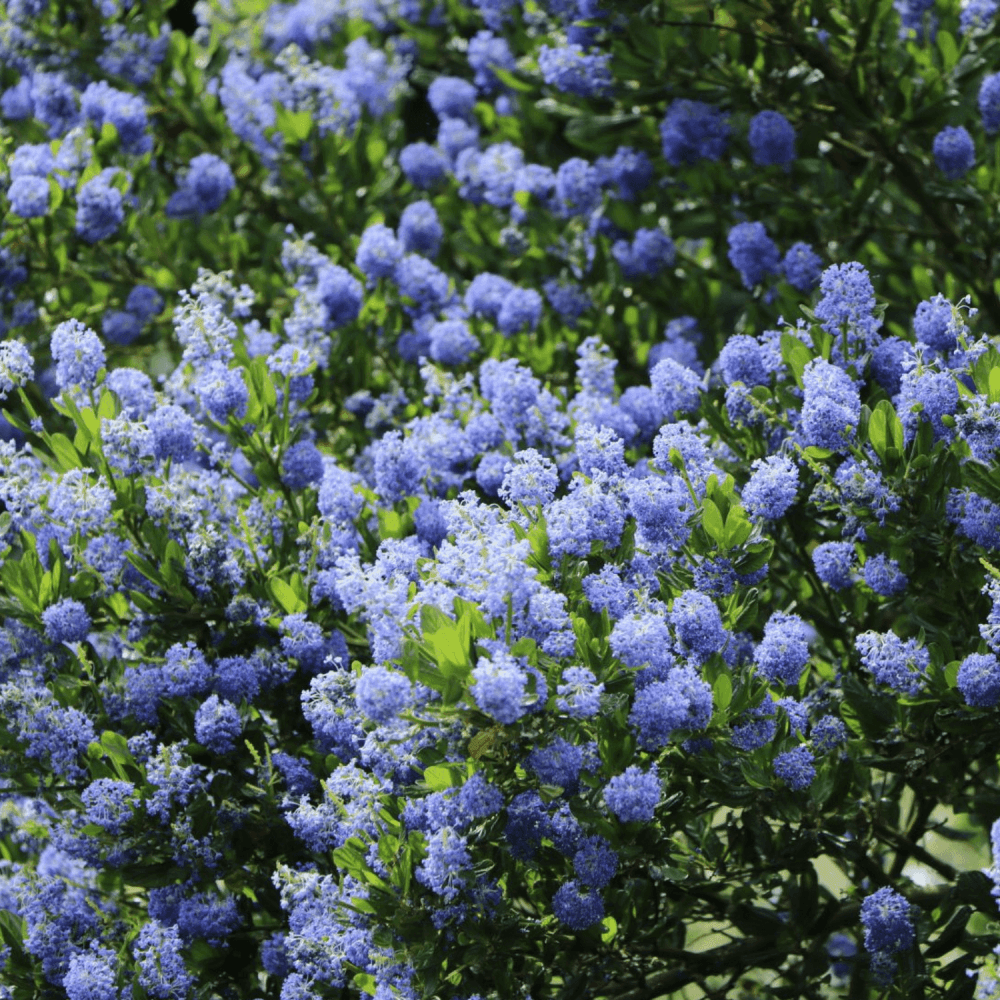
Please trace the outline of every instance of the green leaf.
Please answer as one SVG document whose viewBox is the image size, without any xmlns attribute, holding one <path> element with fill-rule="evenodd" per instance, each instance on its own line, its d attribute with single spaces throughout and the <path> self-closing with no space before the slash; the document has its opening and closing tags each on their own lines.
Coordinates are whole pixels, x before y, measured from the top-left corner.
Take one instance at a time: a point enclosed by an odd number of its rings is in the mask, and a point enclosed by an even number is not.
<svg viewBox="0 0 1000 1000">
<path fill-rule="evenodd" d="M 1000 367 L 996 367 L 990 370 L 988 378 L 988 402 L 993 403 L 1000 402 Z"/>
<path fill-rule="evenodd" d="M 781 333 L 781 346 L 782 358 L 789 367 L 798 385 L 802 387 L 802 374 L 806 366 L 813 358 L 812 352 L 796 337 L 787 333 Z"/>
<path fill-rule="evenodd" d="M 713 699 L 716 709 L 723 711 L 728 707 L 731 702 L 733 689 L 731 680 L 728 674 L 723 673 L 718 676 L 713 685 Z"/>
<path fill-rule="evenodd" d="M 296 593 L 290 584 L 278 577 L 268 578 L 267 585 L 270 595 L 287 614 L 293 614 L 305 612 L 308 606 Z"/>
<path fill-rule="evenodd" d="M 79 454 L 67 436 L 59 432 L 49 435 L 47 443 L 52 452 L 60 471 L 64 472 L 81 466 L 82 462 Z"/>
<path fill-rule="evenodd" d="M 425 769 L 423 776 L 425 784 L 434 791 L 440 791 L 463 784 L 463 780 L 456 767 L 449 765 L 434 765 Z"/>
<path fill-rule="evenodd" d="M 309 136 L 313 123 L 312 114 L 308 111 L 294 112 L 278 105 L 276 116 L 276 124 L 278 129 L 285 137 L 287 141 L 302 142 Z"/>
<path fill-rule="evenodd" d="M 936 40 L 937 46 L 942 56 L 944 72 L 949 72 L 957 64 L 958 58 L 958 47 L 953 36 L 946 30 L 942 30 L 937 31 Z"/>
<path fill-rule="evenodd" d="M 729 549 L 740 545 L 745 542 L 752 532 L 752 526 L 746 515 L 742 506 L 733 506 L 730 511 L 725 524 L 725 538 L 723 548 Z"/>
<path fill-rule="evenodd" d="M 466 627 L 464 634 L 460 625 L 433 606 L 426 605 L 421 608 L 421 632 L 426 645 L 435 662 L 444 676 L 464 678 L 471 672 L 470 649 L 471 627 Z"/>
<path fill-rule="evenodd" d="M 723 545 L 726 533 L 725 526 L 722 515 L 714 501 L 706 497 L 703 504 L 702 524 L 707 534 L 719 545 Z"/>
</svg>

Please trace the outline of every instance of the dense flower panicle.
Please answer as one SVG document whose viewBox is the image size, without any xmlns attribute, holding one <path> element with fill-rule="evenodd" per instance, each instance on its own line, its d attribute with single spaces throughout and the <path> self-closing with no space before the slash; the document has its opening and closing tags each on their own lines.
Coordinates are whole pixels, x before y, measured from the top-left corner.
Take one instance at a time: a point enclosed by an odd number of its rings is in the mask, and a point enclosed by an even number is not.
<svg viewBox="0 0 1000 1000">
<path fill-rule="evenodd" d="M 430 329 L 429 353 L 432 360 L 440 364 L 449 365 L 458 365 L 466 363 L 469 359 L 480 347 L 479 341 L 469 329 L 467 323 L 462 320 L 448 320 L 434 324 Z"/>
<path fill-rule="evenodd" d="M 0 343 L 0 400 L 4 400 L 14 389 L 23 386 L 34 377 L 34 362 L 31 354 L 26 345 L 16 340 L 5 340 Z"/>
<path fill-rule="evenodd" d="M 430 189 L 439 184 L 450 171 L 451 165 L 445 153 L 423 141 L 404 146 L 399 155 L 399 165 L 407 179 L 417 189 Z"/>
<path fill-rule="evenodd" d="M 366 229 L 361 237 L 355 258 L 356 266 L 370 279 L 389 278 L 393 276 L 397 265 L 402 258 L 403 248 L 390 227 L 380 224 L 373 224 Z"/>
<path fill-rule="evenodd" d="M 960 490 L 954 487 L 949 492 L 946 502 L 945 509 L 948 520 L 955 524 L 961 534 L 975 543 L 989 550 L 1000 549 L 1000 506 L 969 489 Z"/>
<path fill-rule="evenodd" d="M 45 630 L 45 636 L 52 642 L 78 642 L 84 640 L 91 629 L 92 619 L 81 602 L 71 598 L 66 598 L 45 609 L 41 615 Z"/>
<path fill-rule="evenodd" d="M 914 439 L 920 423 L 925 419 L 930 422 L 936 440 L 952 441 L 955 434 L 954 428 L 945 424 L 941 418 L 954 416 L 959 406 L 960 395 L 955 378 L 951 371 L 935 371 L 917 366 L 906 372 L 902 377 L 896 407 L 904 433 L 904 440 L 907 444 Z"/>
<path fill-rule="evenodd" d="M 871 957 L 872 967 L 876 980 L 886 986 L 892 980 L 896 966 L 894 955 L 911 947 L 915 939 L 915 933 L 913 925 L 914 907 L 900 894 L 889 887 L 883 887 L 865 898 L 861 905 L 861 922 L 864 929 L 864 944 Z"/>
<path fill-rule="evenodd" d="M 715 602 L 705 595 L 693 590 L 686 590 L 675 598 L 670 614 L 670 620 L 680 641 L 688 648 L 693 656 L 702 660 L 706 659 L 713 653 L 720 651 L 728 640 L 729 634 L 723 625 L 721 615 Z"/>
<path fill-rule="evenodd" d="M 863 578 L 866 584 L 879 595 L 887 597 L 897 596 L 905 592 L 908 581 L 906 576 L 900 569 L 898 562 L 889 558 L 883 554 L 876 554 L 867 560 L 862 569 Z"/>
<path fill-rule="evenodd" d="M 344 268 L 337 265 L 323 265 L 317 274 L 316 295 L 327 311 L 327 321 L 329 329 L 336 330 L 358 318 L 363 300 L 363 290 L 360 282 Z"/>
<path fill-rule="evenodd" d="M 494 67 L 507 71 L 513 71 L 516 65 L 514 56 L 510 49 L 506 39 L 490 30 L 481 30 L 469 40 L 467 55 L 470 68 L 474 71 L 474 83 L 483 94 L 493 93 L 500 85 L 500 81 L 493 71 Z"/>
<path fill-rule="evenodd" d="M 612 253 L 622 270 L 623 276 L 628 280 L 645 277 L 653 278 L 675 262 L 676 248 L 672 239 L 660 229 L 640 228 L 635 234 L 631 243 L 625 240 L 618 240 L 612 246 Z"/>
<path fill-rule="evenodd" d="M 138 964 L 138 980 L 150 996 L 162 1000 L 181 1000 L 188 997 L 195 983 L 193 976 L 188 972 L 181 952 L 182 942 L 176 925 L 165 926 L 154 919 L 143 925 L 133 944 L 133 953 Z"/>
<path fill-rule="evenodd" d="M 695 413 L 701 403 L 703 387 L 701 378 L 691 369 L 669 357 L 655 364 L 650 373 L 650 383 L 655 401 L 661 413 L 672 419 L 679 415 Z"/>
<path fill-rule="evenodd" d="M 874 676 L 876 681 L 904 694 L 915 695 L 923 688 L 927 669 L 930 663 L 930 653 L 919 645 L 915 639 L 902 640 L 892 632 L 880 633 L 868 631 L 857 635 L 855 642 L 862 663 Z"/>
<path fill-rule="evenodd" d="M 422 199 L 410 204 L 403 210 L 398 228 L 398 238 L 404 252 L 421 254 L 430 258 L 436 257 L 439 251 L 444 232 L 437 213 L 430 201 Z"/>
<path fill-rule="evenodd" d="M 401 711 L 412 703 L 413 699 L 411 682 L 405 675 L 384 666 L 372 666 L 363 670 L 356 683 L 355 692 L 358 707 L 364 715 L 378 723 L 387 723 L 396 717 Z"/>
<path fill-rule="evenodd" d="M 988 30 L 997 15 L 1000 5 L 996 0 L 966 0 L 960 12 L 959 30 L 963 34 Z"/>
<path fill-rule="evenodd" d="M 815 777 L 814 757 L 807 747 L 799 746 L 775 756 L 774 763 L 775 774 L 784 781 L 792 789 L 796 791 L 802 790 L 808 787 Z"/>
<path fill-rule="evenodd" d="M 98 371 L 105 365 L 105 355 L 103 346 L 95 333 L 78 320 L 72 319 L 59 324 L 52 333 L 50 348 L 53 359 L 56 363 L 56 382 L 60 389 L 76 385 L 86 389 L 93 386 Z"/>
<path fill-rule="evenodd" d="M 49 181 L 44 178 L 30 175 L 26 175 L 15 178 L 7 192 L 12 213 L 23 218 L 33 218 L 45 216 L 48 212 L 49 206 Z"/>
<path fill-rule="evenodd" d="M 782 517 L 794 502 L 799 483 L 798 468 L 791 460 L 783 456 L 772 456 L 762 459 L 755 459 L 752 466 L 754 471 L 742 491 L 742 501 L 748 512 L 754 517 L 774 520 Z"/>
<path fill-rule="evenodd" d="M 610 55 L 598 52 L 586 53 L 578 43 L 559 47 L 541 46 L 538 56 L 538 64 L 545 82 L 563 92 L 586 98 L 606 95 L 611 88 L 613 80 L 610 68 Z"/>
<path fill-rule="evenodd" d="M 867 270 L 856 261 L 841 265 L 833 265 L 823 272 L 820 283 L 822 296 L 815 308 L 815 315 L 822 323 L 823 329 L 834 336 L 834 359 L 846 361 L 853 359 L 857 354 L 874 348 L 878 341 L 878 331 L 882 323 L 874 314 L 876 303 L 874 290 Z M 843 357 L 842 346 L 845 336 L 848 349 L 847 357 Z"/>
<path fill-rule="evenodd" d="M 947 180 L 957 180 L 966 174 L 975 163 L 975 144 L 969 132 L 962 126 L 956 127 L 945 127 L 935 137 L 933 144 L 933 152 L 936 164 Z"/>
<path fill-rule="evenodd" d="M 984 654 L 973 653 L 968 656 L 961 663 L 957 677 L 957 684 L 967 704 L 976 707 L 991 708 L 1000 703 L 1000 662 L 993 652 Z"/>
<path fill-rule="evenodd" d="M 727 256 L 731 264 L 739 271 L 744 287 L 749 290 L 760 284 L 768 275 L 776 273 L 780 268 L 781 256 L 777 246 L 767 233 L 762 222 L 743 222 L 731 227 L 727 239 L 729 247 Z"/>
<path fill-rule="evenodd" d="M 89 951 L 78 951 L 70 955 L 66 974 L 62 982 L 68 1000 L 117 1000 L 119 994 L 117 986 L 117 957 L 111 949 L 99 946 L 95 941 Z"/>
<path fill-rule="evenodd" d="M 758 113 L 750 121 L 748 138 L 754 163 L 759 166 L 776 165 L 787 167 L 796 158 L 795 149 L 795 131 L 784 115 L 776 111 L 767 110 Z"/>
<path fill-rule="evenodd" d="M 439 76 L 431 82 L 427 94 L 428 102 L 439 119 L 454 118 L 467 118 L 471 116 L 477 97 L 476 89 L 474 85 L 459 77 Z"/>
<path fill-rule="evenodd" d="M 611 778 L 604 790 L 603 797 L 608 808 L 620 822 L 648 822 L 652 820 L 657 806 L 661 798 L 661 785 L 655 766 L 648 771 L 643 771 L 639 766 L 631 765 L 621 774 Z"/>
<path fill-rule="evenodd" d="M 510 654 L 497 653 L 490 657 L 481 657 L 472 672 L 473 684 L 469 687 L 472 696 L 479 708 L 504 725 L 513 723 L 525 713 L 526 708 L 522 703 L 528 688 L 528 675 Z"/>
<path fill-rule="evenodd" d="M 654 173 L 653 164 L 646 153 L 629 147 L 620 146 L 612 157 L 599 157 L 595 164 L 601 178 L 602 185 L 614 185 L 617 198 L 626 201 L 635 201 L 646 189 L 652 181 Z"/>
<path fill-rule="evenodd" d="M 496 322 L 497 327 L 504 336 L 510 337 L 526 328 L 532 332 L 537 326 L 541 318 L 543 305 L 541 297 L 536 290 L 513 287 L 503 298 L 497 313 Z"/>
<path fill-rule="evenodd" d="M 556 892 L 552 901 L 553 912 L 560 921 L 572 930 L 583 930 L 603 919 L 605 911 L 603 901 L 596 889 L 591 888 L 583 891 L 576 880 L 568 880 Z"/>
<path fill-rule="evenodd" d="M 809 659 L 809 630 L 805 621 L 798 615 L 775 611 L 765 625 L 763 638 L 754 651 L 753 662 L 758 672 L 769 681 L 779 681 L 790 687 L 797 685 Z"/>
<path fill-rule="evenodd" d="M 842 590 L 852 586 L 854 581 L 853 572 L 857 558 L 854 546 L 851 542 L 826 542 L 819 545 L 813 550 L 812 559 L 817 575 L 821 581 L 835 590 Z"/>
<path fill-rule="evenodd" d="M 674 730 L 697 731 L 707 727 L 711 719 L 713 703 L 711 687 L 689 667 L 682 666 L 671 669 L 665 681 L 652 682 L 637 692 L 628 722 L 638 733 L 638 743 L 645 749 L 656 752 L 668 743 Z"/>
<path fill-rule="evenodd" d="M 803 444 L 812 445 L 840 452 L 855 438 L 861 407 L 859 387 L 844 370 L 820 358 L 815 358 L 807 364 L 803 372 L 804 398 L 800 431 Z"/>
<path fill-rule="evenodd" d="M 673 101 L 660 125 L 663 154 L 672 166 L 694 165 L 700 159 L 718 160 L 724 154 L 730 131 L 728 120 L 719 108 L 697 101 L 678 99 Z"/>
<path fill-rule="evenodd" d="M 75 227 L 76 233 L 87 242 L 92 244 L 109 237 L 117 231 L 125 218 L 124 201 L 121 191 L 110 185 L 108 178 L 103 173 L 87 181 L 77 192 L 77 209 Z"/>
<path fill-rule="evenodd" d="M 914 331 L 918 340 L 937 351 L 944 352 L 952 350 L 958 346 L 958 335 L 968 334 L 968 328 L 963 321 L 962 314 L 940 293 L 928 300 L 922 301 L 917 306 L 913 321 Z"/>
<path fill-rule="evenodd" d="M 786 281 L 799 291 L 808 292 L 812 290 L 820 280 L 822 268 L 822 260 L 809 244 L 802 242 L 795 242 L 786 253 L 780 264 L 780 270 Z"/>
<path fill-rule="evenodd" d="M 604 682 L 597 683 L 595 674 L 589 668 L 575 666 L 564 669 L 561 682 L 557 687 L 556 706 L 574 718 L 587 718 L 596 715 L 600 708 L 600 698 L 604 690 Z"/>
<path fill-rule="evenodd" d="M 1000 129 L 1000 73 L 994 73 L 985 75 L 980 85 L 977 101 L 983 128 L 987 135 L 994 136 Z"/>
<path fill-rule="evenodd" d="M 755 338 L 744 334 L 736 334 L 729 337 L 719 354 L 717 364 L 726 383 L 730 385 L 736 382 L 741 382 L 748 386 L 766 385 L 771 379 L 765 367 L 760 345 Z"/>
</svg>

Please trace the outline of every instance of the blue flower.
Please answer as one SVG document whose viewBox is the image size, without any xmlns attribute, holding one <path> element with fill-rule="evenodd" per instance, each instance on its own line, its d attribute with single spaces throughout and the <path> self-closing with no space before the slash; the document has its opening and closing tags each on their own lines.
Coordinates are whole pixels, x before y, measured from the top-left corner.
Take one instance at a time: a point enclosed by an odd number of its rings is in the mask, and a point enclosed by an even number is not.
<svg viewBox="0 0 1000 1000">
<path fill-rule="evenodd" d="M 742 491 L 742 501 L 747 511 L 752 517 L 773 520 L 782 517 L 795 500 L 799 482 L 797 466 L 788 458 L 778 455 L 773 455 L 763 459 L 755 459 L 752 465 L 754 471 Z"/>
<path fill-rule="evenodd" d="M 47 639 L 54 643 L 83 641 L 92 627 L 92 620 L 81 601 L 70 598 L 65 598 L 45 609 L 41 615 Z"/>
<path fill-rule="evenodd" d="M 56 382 L 61 390 L 71 386 L 79 386 L 86 389 L 92 387 L 98 372 L 105 364 L 105 355 L 103 346 L 95 333 L 78 320 L 72 319 L 60 323 L 51 334 L 51 355 L 56 364 Z"/>
<path fill-rule="evenodd" d="M 471 332 L 464 321 L 455 319 L 439 322 L 431 326 L 429 333 L 430 338 L 429 353 L 432 360 L 440 364 L 449 365 L 460 365 L 466 363 L 469 359 L 480 347 L 479 341 Z"/>
<path fill-rule="evenodd" d="M 697 101 L 678 99 L 673 101 L 660 125 L 663 153 L 665 157 L 672 166 L 693 165 L 700 159 L 718 160 L 724 153 L 730 130 L 728 120 L 719 108 Z"/>
<path fill-rule="evenodd" d="M 77 194 L 77 209 L 75 227 L 76 233 L 89 243 L 93 244 L 110 236 L 115 233 L 124 220 L 124 203 L 121 191 L 109 185 L 108 178 L 101 174 L 91 179 L 80 188 Z"/>
<path fill-rule="evenodd" d="M 489 657 L 480 657 L 477 665 L 472 672 L 473 683 L 470 687 L 470 692 L 478 707 L 503 725 L 513 723 L 527 711 L 522 701 L 527 691 L 528 675 L 508 653 L 498 652 Z"/>
<path fill-rule="evenodd" d="M 603 96 L 609 92 L 613 81 L 610 69 L 610 55 L 603 53 L 585 53 L 579 43 L 554 48 L 542 44 L 538 56 L 538 64 L 545 82 L 563 92 L 586 98 L 594 96 Z"/>
<path fill-rule="evenodd" d="M 787 252 L 781 262 L 780 269 L 786 281 L 799 291 L 808 292 L 812 290 L 819 281 L 822 268 L 822 261 L 809 244 L 800 241 L 795 243 Z"/>
<path fill-rule="evenodd" d="M 212 694 L 202 702 L 196 713 L 195 720 L 195 736 L 200 743 L 217 753 L 223 754 L 232 751 L 235 747 L 235 743 L 242 730 L 242 721 L 238 710 L 235 705 L 220 699 L 217 694 Z"/>
<path fill-rule="evenodd" d="M 798 615 L 775 611 L 770 617 L 764 629 L 764 636 L 754 652 L 754 663 L 758 672 L 769 681 L 780 681 L 787 686 L 797 686 L 809 658 L 809 630 L 804 620 Z"/>
<path fill-rule="evenodd" d="M 892 632 L 880 633 L 867 631 L 856 636 L 855 643 L 863 665 L 873 674 L 876 681 L 887 685 L 896 691 L 914 696 L 923 688 L 927 669 L 930 662 L 930 653 L 919 645 L 915 639 L 902 640 Z"/>
<path fill-rule="evenodd" d="M 450 171 L 451 165 L 446 155 L 440 150 L 424 142 L 417 142 L 406 146 L 400 151 L 399 158 L 400 167 L 409 182 L 419 189 L 429 189 L 440 183 Z"/>
<path fill-rule="evenodd" d="M 356 682 L 355 695 L 358 707 L 363 714 L 374 721 L 381 724 L 387 723 L 397 717 L 400 711 L 412 704 L 413 698 L 411 682 L 405 675 L 383 666 L 372 666 L 366 668 Z"/>
<path fill-rule="evenodd" d="M 762 222 L 743 222 L 731 227 L 727 239 L 729 247 L 728 256 L 729 261 L 739 272 L 745 289 L 751 290 L 762 282 L 767 275 L 779 272 L 781 256 L 777 246 L 767 233 Z"/>
<path fill-rule="evenodd" d="M 707 727 L 711 719 L 713 704 L 711 687 L 690 668 L 682 666 L 671 669 L 664 680 L 650 683 L 637 692 L 628 723 L 638 734 L 638 744 L 648 751 L 656 751 L 666 746 L 675 730 L 697 731 Z"/>
<path fill-rule="evenodd" d="M 807 446 L 816 446 L 842 452 L 854 440 L 861 411 L 860 392 L 859 387 L 844 370 L 820 358 L 815 358 L 807 364 L 803 372 L 804 399 L 801 418 L 801 442 Z"/>
<path fill-rule="evenodd" d="M 552 901 L 553 912 L 560 921 L 572 930 L 583 930 L 603 919 L 605 911 L 601 897 L 595 889 L 581 891 L 575 879 L 564 883 L 556 892 Z"/>
<path fill-rule="evenodd" d="M 896 560 L 892 560 L 883 554 L 876 554 L 867 560 L 862 569 L 863 580 L 874 592 L 882 596 L 897 596 L 905 592 L 908 581 L 906 576 L 902 573 Z"/>
<path fill-rule="evenodd" d="M 775 756 L 774 763 L 775 774 L 784 781 L 791 789 L 796 791 L 805 789 L 811 784 L 816 774 L 813 755 L 806 746 L 799 746 Z"/>
<path fill-rule="evenodd" d="M 994 136 L 1000 129 L 1000 73 L 993 73 L 985 76 L 981 83 L 978 94 L 978 106 L 981 117 L 983 128 L 987 135 Z M 995 0 L 987 0 L 996 7 Z"/>
<path fill-rule="evenodd" d="M 402 212 L 398 229 L 400 242 L 404 251 L 416 253 L 432 258 L 437 256 L 443 236 L 443 229 L 435 209 L 429 201 L 419 200 L 408 205 Z"/>
<path fill-rule="evenodd" d="M 976 707 L 991 708 L 1000 703 L 1000 662 L 993 653 L 980 654 L 974 653 L 966 657 L 961 663 L 957 677 L 957 684 L 967 704 Z"/>
<path fill-rule="evenodd" d="M 935 137 L 933 144 L 933 154 L 938 167 L 947 180 L 958 180 L 971 169 L 975 162 L 975 145 L 971 136 L 963 126 L 957 127 L 945 127 Z"/>
<path fill-rule="evenodd" d="M 427 94 L 428 101 L 439 119 L 455 118 L 460 119 L 470 119 L 477 97 L 475 85 L 459 77 L 441 76 L 434 79 L 429 86 Z"/>
<path fill-rule="evenodd" d="M 795 130 L 785 117 L 779 112 L 768 110 L 759 113 L 751 119 L 748 136 L 753 162 L 759 166 L 774 165 L 787 166 L 796 158 L 795 149 Z"/>
<path fill-rule="evenodd" d="M 661 786 L 655 765 L 647 772 L 632 764 L 621 774 L 611 778 L 604 790 L 603 797 L 608 808 L 620 822 L 648 822 L 653 819 L 656 807 L 661 799 Z"/>
<path fill-rule="evenodd" d="M 8 196 L 12 213 L 23 218 L 32 218 L 45 216 L 48 212 L 49 206 L 49 184 L 47 179 L 31 175 L 24 175 L 14 179 L 8 190 Z"/>
<path fill-rule="evenodd" d="M 355 257 L 355 262 L 360 271 L 368 278 L 372 280 L 392 277 L 403 255 L 403 248 L 390 227 L 378 223 L 369 226 L 362 235 Z"/>
<path fill-rule="evenodd" d="M 721 615 L 714 601 L 705 595 L 695 590 L 687 590 L 676 596 L 670 614 L 670 620 L 680 641 L 689 649 L 692 655 L 700 660 L 705 660 L 713 653 L 720 651 L 730 635 L 723 626 Z"/>
<path fill-rule="evenodd" d="M 817 575 L 821 581 L 835 590 L 843 590 L 854 584 L 852 571 L 856 561 L 856 555 L 853 544 L 849 542 L 826 542 L 819 545 L 813 550 L 812 559 Z"/>
<path fill-rule="evenodd" d="M 281 482 L 290 489 L 297 490 L 316 485 L 321 479 L 324 471 L 323 458 L 315 444 L 309 440 L 300 440 L 287 449 L 282 458 L 281 467 Z"/>
<path fill-rule="evenodd" d="M 862 900 L 860 915 L 864 933 L 864 945 L 872 957 L 872 965 L 878 979 L 884 985 L 890 982 L 895 969 L 895 962 L 891 956 L 912 946 L 915 939 L 913 920 L 914 907 L 900 894 L 889 887 L 883 887 Z"/>
<path fill-rule="evenodd" d="M 526 327 L 532 332 L 537 326 L 542 316 L 542 298 L 534 289 L 526 289 L 515 286 L 504 296 L 496 318 L 497 327 L 504 336 L 509 337 L 521 331 Z"/>
</svg>

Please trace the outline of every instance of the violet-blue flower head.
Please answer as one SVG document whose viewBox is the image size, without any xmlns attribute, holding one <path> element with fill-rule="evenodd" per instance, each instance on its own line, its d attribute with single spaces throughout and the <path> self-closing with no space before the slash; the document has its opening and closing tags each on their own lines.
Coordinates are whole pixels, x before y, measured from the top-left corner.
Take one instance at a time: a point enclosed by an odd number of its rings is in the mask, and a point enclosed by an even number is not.
<svg viewBox="0 0 1000 1000">
<path fill-rule="evenodd" d="M 787 457 L 779 455 L 773 455 L 763 459 L 756 459 L 752 466 L 754 471 L 742 492 L 742 501 L 749 514 L 753 517 L 773 520 L 782 517 L 794 501 L 799 483 L 797 466 Z"/>
<path fill-rule="evenodd" d="M 720 612 L 714 601 L 705 595 L 695 590 L 687 590 L 676 596 L 670 615 L 670 620 L 678 637 L 690 651 L 693 656 L 700 660 L 706 659 L 713 653 L 720 651 L 725 644 L 729 635 L 723 625 Z"/>
<path fill-rule="evenodd" d="M 810 631 L 804 620 L 798 615 L 777 611 L 772 614 L 764 628 L 764 636 L 754 651 L 754 663 L 758 673 L 771 682 L 778 681 L 790 687 L 798 683 L 809 658 L 808 640 Z"/>
<path fill-rule="evenodd" d="M 778 755 L 774 758 L 774 768 L 776 775 L 780 778 L 793 790 L 802 790 L 808 787 L 815 777 L 814 757 L 807 747 L 799 746 Z"/>
<path fill-rule="evenodd" d="M 84 606 L 80 601 L 70 598 L 65 598 L 43 610 L 41 615 L 46 637 L 51 642 L 57 643 L 66 642 L 77 642 L 85 639 L 92 626 L 92 619 Z"/>
<path fill-rule="evenodd" d="M 962 126 L 946 127 L 935 136 L 932 149 L 936 164 L 947 180 L 957 180 L 966 174 L 975 163 L 975 144 L 969 132 Z"/>
<path fill-rule="evenodd" d="M 759 166 L 776 165 L 785 167 L 796 159 L 795 146 L 796 135 L 793 127 L 784 115 L 777 111 L 765 110 L 755 115 L 750 122 L 748 137 L 753 162 Z"/>
<path fill-rule="evenodd" d="M 730 130 L 728 120 L 719 108 L 697 101 L 678 99 L 672 102 L 660 126 L 663 154 L 672 166 L 693 165 L 700 159 L 718 160 L 724 153 Z"/>
<path fill-rule="evenodd" d="M 661 785 L 655 766 L 645 773 L 639 766 L 631 765 L 622 774 L 612 777 L 604 789 L 603 797 L 608 808 L 620 822 L 648 822 L 652 820 L 657 806 L 661 798 Z"/>
<path fill-rule="evenodd" d="M 974 653 L 964 658 L 959 668 L 957 684 L 967 704 L 975 707 L 992 708 L 1000 702 L 1000 662 L 993 652 L 983 654 Z"/>
</svg>

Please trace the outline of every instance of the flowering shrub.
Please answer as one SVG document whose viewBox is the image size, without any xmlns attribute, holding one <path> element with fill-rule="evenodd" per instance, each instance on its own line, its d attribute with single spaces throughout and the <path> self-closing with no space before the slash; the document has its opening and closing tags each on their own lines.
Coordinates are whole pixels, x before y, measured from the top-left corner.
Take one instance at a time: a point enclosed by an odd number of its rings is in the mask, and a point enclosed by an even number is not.
<svg viewBox="0 0 1000 1000">
<path fill-rule="evenodd" d="M 1000 700 L 1000 307 L 993 276 L 998 7 L 991 3 L 770 4 L 768 11 L 581 1 L 199 3 L 194 36 L 170 28 L 167 3 L 12 1 L 0 7 L 0 199 L 0 805 L 0 1000 L 420 998 L 446 1000 L 699 996 L 994 996 L 1000 843 L 995 714 Z"/>
</svg>

